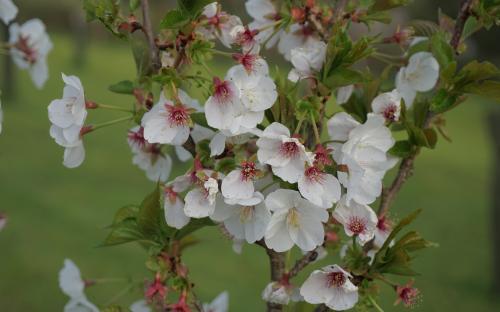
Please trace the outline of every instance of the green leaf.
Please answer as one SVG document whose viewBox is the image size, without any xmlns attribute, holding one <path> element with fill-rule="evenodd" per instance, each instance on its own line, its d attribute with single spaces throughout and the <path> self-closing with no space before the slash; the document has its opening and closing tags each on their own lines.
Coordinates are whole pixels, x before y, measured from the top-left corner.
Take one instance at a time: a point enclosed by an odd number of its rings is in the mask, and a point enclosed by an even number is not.
<svg viewBox="0 0 500 312">
<path fill-rule="evenodd" d="M 126 220 L 134 219 L 135 220 L 139 211 L 139 207 L 136 205 L 129 205 L 121 208 L 116 212 L 111 227 L 112 227 Z"/>
<path fill-rule="evenodd" d="M 124 81 L 121 81 L 108 87 L 109 91 L 120 94 L 133 94 L 134 88 L 134 84 L 132 81 L 126 80 L 122 80 Z"/>
<path fill-rule="evenodd" d="M 205 6 L 214 1 L 211 0 L 177 0 L 178 5 L 181 9 L 187 13 L 192 16 L 197 16 Z"/>
<path fill-rule="evenodd" d="M 345 68 L 337 68 L 330 74 L 324 82 L 325 85 L 332 89 L 353 84 L 365 82 L 367 81 L 366 76 L 367 75 L 353 69 Z"/>
<path fill-rule="evenodd" d="M 140 0 L 129 0 L 129 8 L 131 12 L 132 10 L 132 12 L 136 10 L 140 5 Z"/>
<path fill-rule="evenodd" d="M 199 125 L 204 127 L 211 128 L 208 124 L 204 113 L 200 112 L 196 112 L 198 113 L 194 113 L 190 114 L 190 117 L 193 122 Z"/>
<path fill-rule="evenodd" d="M 193 219 L 184 227 L 180 230 L 176 232 L 175 237 L 175 239 L 179 240 L 188 235 L 204 227 L 208 226 L 212 226 L 217 225 L 209 218 L 204 218 L 200 219 Z"/>
<path fill-rule="evenodd" d="M 464 88 L 464 91 L 467 93 L 475 94 L 492 99 L 495 101 L 500 103 L 500 81 L 496 81 L 489 80 L 482 82 L 477 82 L 479 83 L 469 85 Z"/>
<path fill-rule="evenodd" d="M 405 227 L 412 223 L 418 216 L 421 213 L 422 209 L 418 209 L 407 216 L 401 220 L 399 222 L 393 229 L 388 237 L 384 243 L 384 244 L 377 254 L 376 253 L 375 257 L 382 251 L 388 247 L 391 242 L 400 231 Z"/>
<path fill-rule="evenodd" d="M 189 22 L 189 15 L 187 15 L 185 11 L 177 10 L 172 10 L 168 12 L 167 13 L 163 19 L 160 24 L 161 29 L 174 29 L 179 28 L 185 25 L 185 24 Z"/>
<path fill-rule="evenodd" d="M 135 219 L 127 219 L 112 225 L 112 229 L 104 241 L 98 246 L 103 247 L 113 246 L 140 240 L 144 240 L 144 236 L 142 234 L 139 230 Z"/>
<path fill-rule="evenodd" d="M 137 225 L 140 232 L 146 237 L 154 241 L 161 241 L 169 237 L 174 231 L 174 229 L 167 226 L 165 219 L 163 208 L 161 206 L 161 199 L 160 186 L 156 184 L 155 190 L 142 201 L 137 217 Z"/>
<path fill-rule="evenodd" d="M 404 158 L 409 156 L 412 154 L 413 150 L 413 145 L 407 140 L 403 140 L 401 141 L 397 141 L 393 147 L 389 150 L 389 154 L 400 158 Z"/>
<path fill-rule="evenodd" d="M 440 65 L 441 71 L 446 68 L 447 68 L 450 63 L 454 60 L 454 54 L 453 49 L 449 43 L 445 36 L 442 32 L 437 32 L 432 36 L 431 41 L 431 49 L 432 53 L 437 60 Z"/>
</svg>

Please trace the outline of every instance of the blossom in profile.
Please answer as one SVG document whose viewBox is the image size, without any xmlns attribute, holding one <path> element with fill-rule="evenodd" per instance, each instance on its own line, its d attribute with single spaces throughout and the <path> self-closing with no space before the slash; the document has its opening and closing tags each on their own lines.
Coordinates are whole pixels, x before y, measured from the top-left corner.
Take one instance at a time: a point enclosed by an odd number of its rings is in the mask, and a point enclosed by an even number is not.
<svg viewBox="0 0 500 312">
<path fill-rule="evenodd" d="M 17 16 L 18 10 L 17 6 L 11 1 L 13 0 L 0 0 L 0 20 L 2 20 L 5 25 L 7 25 Z"/>
<path fill-rule="evenodd" d="M 294 67 L 289 73 L 288 79 L 293 82 L 297 82 L 298 80 L 310 77 L 321 70 L 325 61 L 326 57 L 326 53 L 327 45 L 322 41 L 311 41 L 309 44 L 295 48 L 291 52 L 291 61 Z"/>
<path fill-rule="evenodd" d="M 379 94 L 377 97 L 375 97 L 371 104 L 372 109 L 373 113 L 383 116 L 387 122 L 395 122 L 399 121 L 400 116 L 401 112 L 401 96 L 396 88 L 394 91 Z"/>
<path fill-rule="evenodd" d="M 266 46 L 267 49 L 272 48 L 278 41 L 283 30 L 279 30 L 278 32 L 273 35 L 274 31 L 273 27 L 271 27 L 272 24 L 281 19 L 281 17 L 277 9 L 272 1 L 268 0 L 249 0 L 245 2 L 245 7 L 247 12 L 254 20 L 249 24 L 249 28 L 255 30 L 259 30 L 258 34 L 256 35 L 256 39 L 262 44 L 267 41 Z"/>
<path fill-rule="evenodd" d="M 440 67 L 439 64 L 432 54 L 428 52 L 417 52 L 411 56 L 407 66 L 400 69 L 396 77 L 396 87 L 404 100 L 407 107 L 411 107 L 418 92 L 427 92 L 434 88 L 438 80 Z"/>
<path fill-rule="evenodd" d="M 300 293 L 306 302 L 313 304 L 324 304 L 331 309 L 337 311 L 341 311 L 351 309 L 358 302 L 358 287 L 353 284 L 350 279 L 353 276 L 337 265 L 331 265 L 322 268 L 321 270 L 316 270 L 309 276 L 300 289 Z"/>
<path fill-rule="evenodd" d="M 279 189 L 269 194 L 265 200 L 266 207 L 273 213 L 265 234 L 265 242 L 268 247 L 278 252 L 286 251 L 290 249 L 295 245 L 304 251 L 308 251 L 312 250 L 323 243 L 324 239 L 324 234 L 323 223 L 328 220 L 328 214 L 326 209 L 316 206 L 301 197 L 299 193 L 295 191 L 286 189 Z"/>
<path fill-rule="evenodd" d="M 98 308 L 88 300 L 84 292 L 85 287 L 85 283 L 81 276 L 80 270 L 75 264 L 74 262 L 69 259 L 65 259 L 63 268 L 59 271 L 59 286 L 63 293 L 67 295 L 70 299 L 64 308 L 64 312 L 99 312 Z"/>
<path fill-rule="evenodd" d="M 77 137 L 70 141 L 64 134 L 63 129 L 53 124 L 50 129 L 50 136 L 55 140 L 57 144 L 65 148 L 64 152 L 63 161 L 63 165 L 68 168 L 75 168 L 81 165 L 85 158 L 85 150 L 81 136 L 79 131 Z"/>
<path fill-rule="evenodd" d="M 394 304 L 395 305 L 397 305 L 402 302 L 403 303 L 405 307 L 413 307 L 419 303 L 421 299 L 421 293 L 418 288 L 413 287 L 414 281 L 412 280 L 405 285 L 401 286 L 396 286 L 396 290 L 398 297 Z"/>
<path fill-rule="evenodd" d="M 203 306 L 203 311 L 201 312 L 228 312 L 229 310 L 229 295 L 227 291 L 224 291 L 221 293 L 209 303 L 204 303 Z"/>
<path fill-rule="evenodd" d="M 359 204 L 352 200 L 348 205 L 344 196 L 339 202 L 333 212 L 333 216 L 337 221 L 343 225 L 345 233 L 348 237 L 356 236 L 361 245 L 363 245 L 374 238 L 376 229 L 377 227 L 378 219 L 374 211 L 368 205 Z"/>
<path fill-rule="evenodd" d="M 296 183 L 303 174 L 305 169 L 306 162 L 312 163 L 313 159 L 312 155 L 306 152 L 304 145 L 296 138 L 290 136 L 290 130 L 278 122 L 274 122 L 263 131 L 256 143 L 259 149 L 257 153 L 258 159 L 261 163 L 270 165 L 274 174 L 284 180 L 291 183 Z"/>
<path fill-rule="evenodd" d="M 10 25 L 9 30 L 9 43 L 11 46 L 10 52 L 14 62 L 19 68 L 29 70 L 32 79 L 36 87 L 40 89 L 42 88 L 48 78 L 48 72 L 47 59 L 48 53 L 52 50 L 53 45 L 45 29 L 45 26 L 41 20 L 37 19 L 32 19 L 20 25 L 16 23 Z"/>
</svg>

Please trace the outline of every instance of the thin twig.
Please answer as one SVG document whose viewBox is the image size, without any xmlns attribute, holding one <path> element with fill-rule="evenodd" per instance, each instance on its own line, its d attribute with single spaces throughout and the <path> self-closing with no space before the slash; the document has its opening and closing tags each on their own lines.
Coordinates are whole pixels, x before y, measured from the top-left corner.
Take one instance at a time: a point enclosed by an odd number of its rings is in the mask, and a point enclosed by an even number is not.
<svg viewBox="0 0 500 312">
<path fill-rule="evenodd" d="M 143 17 L 143 28 L 147 38 L 149 46 L 151 56 L 151 60 L 153 68 L 156 72 L 161 67 L 161 63 L 159 57 L 158 48 L 155 42 L 154 34 L 153 33 L 150 15 L 149 0 L 141 0 L 141 6 Z"/>
<path fill-rule="evenodd" d="M 458 55 L 457 50 L 462 36 L 464 27 L 467 20 L 470 16 L 472 12 L 471 13 L 471 8 L 474 0 L 462 0 L 460 5 L 460 9 L 456 20 L 453 35 L 450 44 Z"/>
<path fill-rule="evenodd" d="M 296 261 L 296 262 L 292 268 L 288 273 L 289 278 L 293 278 L 294 277 L 308 265 L 316 260 L 318 256 L 318 254 L 316 250 L 312 250 L 312 251 L 307 252 L 303 257 Z"/>
</svg>

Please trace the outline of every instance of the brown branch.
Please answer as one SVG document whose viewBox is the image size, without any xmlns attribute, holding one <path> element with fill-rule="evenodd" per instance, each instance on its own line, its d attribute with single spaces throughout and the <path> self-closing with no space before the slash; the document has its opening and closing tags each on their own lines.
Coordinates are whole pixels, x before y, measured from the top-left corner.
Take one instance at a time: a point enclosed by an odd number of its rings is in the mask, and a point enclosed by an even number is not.
<svg viewBox="0 0 500 312">
<path fill-rule="evenodd" d="M 391 185 L 388 189 L 384 189 L 381 199 L 378 214 L 379 212 L 379 217 L 385 216 L 396 196 L 399 192 L 402 186 L 411 175 L 413 170 L 415 160 L 421 148 L 417 148 L 411 155 L 403 159 L 396 176 Z M 471 14 L 471 7 L 474 0 L 462 0 L 457 18 L 453 35 L 450 43 L 456 52 L 462 36 L 464 26 L 466 21 Z M 424 124 L 424 128 L 428 128 L 435 114 L 429 111 Z"/>
<path fill-rule="evenodd" d="M 462 36 L 464 27 L 467 20 L 471 14 L 471 8 L 474 0 L 462 0 L 460 6 L 459 12 L 456 21 L 454 30 L 450 44 L 453 48 L 458 55 L 457 50 Z"/>
<path fill-rule="evenodd" d="M 296 261 L 296 262 L 292 268 L 288 273 L 289 278 L 293 278 L 294 277 L 308 265 L 316 260 L 318 256 L 318 254 L 316 250 L 312 250 L 312 251 L 307 252 L 303 257 Z"/>
<path fill-rule="evenodd" d="M 264 248 L 269 258 L 270 262 L 270 273 L 272 281 L 280 281 L 285 273 L 285 253 L 279 253 L 267 247 L 264 241 L 265 240 L 261 240 L 256 242 L 256 244 Z M 267 302 L 267 312 L 282 312 L 284 308 L 283 305 Z"/>
<path fill-rule="evenodd" d="M 147 38 L 149 46 L 151 57 L 152 66 L 154 71 L 157 71 L 161 66 L 157 45 L 156 45 L 152 27 L 150 15 L 149 0 L 141 0 L 141 6 L 143 17 L 143 30 Z"/>
</svg>

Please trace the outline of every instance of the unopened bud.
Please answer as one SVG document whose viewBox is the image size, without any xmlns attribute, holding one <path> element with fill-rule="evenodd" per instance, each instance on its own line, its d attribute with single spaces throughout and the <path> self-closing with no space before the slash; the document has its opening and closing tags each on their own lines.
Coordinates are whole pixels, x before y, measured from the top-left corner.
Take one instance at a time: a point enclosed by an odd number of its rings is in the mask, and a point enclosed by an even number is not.
<svg viewBox="0 0 500 312">
<path fill-rule="evenodd" d="M 88 109 L 94 109 L 98 108 L 98 104 L 92 101 L 87 101 L 86 99 L 85 104 L 85 108 Z"/>
<path fill-rule="evenodd" d="M 291 15 L 293 20 L 297 22 L 302 22 L 305 20 L 306 16 L 305 10 L 301 8 L 295 7 L 291 9 Z"/>
</svg>

